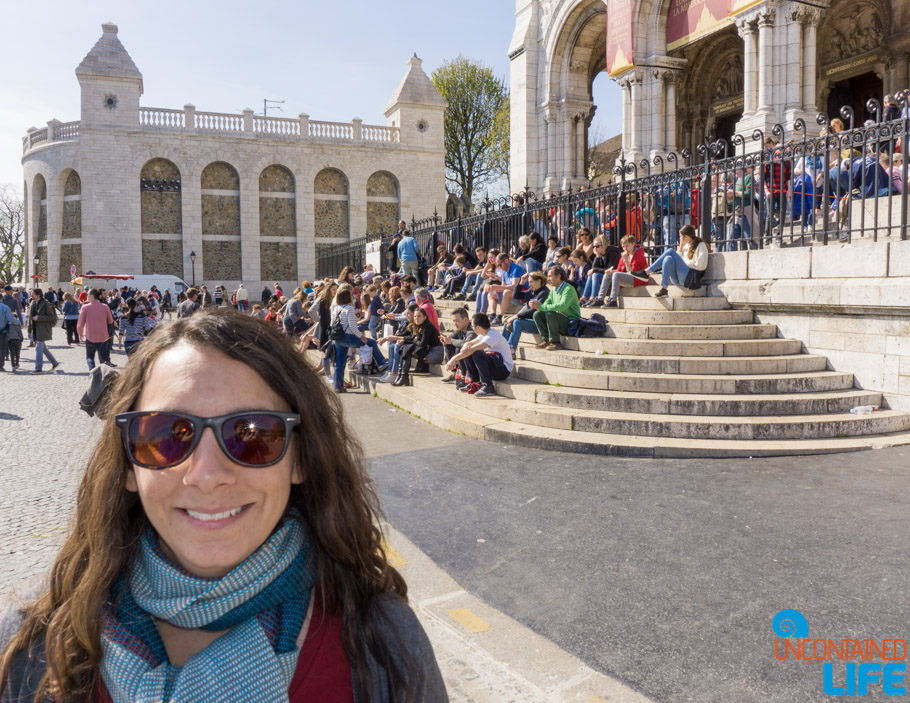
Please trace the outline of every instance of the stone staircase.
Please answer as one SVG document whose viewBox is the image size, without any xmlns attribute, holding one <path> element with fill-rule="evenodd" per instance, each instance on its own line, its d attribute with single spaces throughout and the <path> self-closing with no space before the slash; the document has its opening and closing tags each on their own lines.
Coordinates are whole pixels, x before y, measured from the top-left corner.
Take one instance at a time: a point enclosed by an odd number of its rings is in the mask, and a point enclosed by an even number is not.
<svg viewBox="0 0 910 703">
<path fill-rule="evenodd" d="M 776 325 L 755 323 L 752 311 L 732 309 L 724 298 L 706 297 L 704 291 L 671 290 L 669 298 L 654 298 L 655 285 L 624 292 L 618 309 L 582 309 L 585 316 L 600 312 L 609 322 L 607 336 L 593 339 L 563 338 L 564 349 L 554 352 L 533 348 L 539 338 L 524 334 L 511 379 L 496 384 L 499 397 L 474 398 L 440 381 L 441 367 L 425 375 L 411 375 L 411 386 L 396 388 L 368 376 L 354 379 L 375 395 L 435 425 L 457 433 L 511 445 L 603 455 L 646 457 L 745 457 L 836 453 L 910 443 L 910 414 L 883 409 L 870 414 L 850 414 L 851 407 L 882 404 L 882 393 L 856 389 L 853 374 L 828 370 L 826 357 L 802 353 L 802 341 L 778 338 Z M 455 307 L 474 304 L 437 300 L 437 308 L 447 328 L 453 329 L 451 314 Z"/>
</svg>

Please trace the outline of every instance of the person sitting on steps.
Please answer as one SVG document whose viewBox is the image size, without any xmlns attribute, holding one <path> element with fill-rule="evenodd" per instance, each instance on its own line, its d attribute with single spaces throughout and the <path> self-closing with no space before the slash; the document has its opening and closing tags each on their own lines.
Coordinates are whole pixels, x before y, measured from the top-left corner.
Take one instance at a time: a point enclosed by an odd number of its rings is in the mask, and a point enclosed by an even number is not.
<svg viewBox="0 0 910 703">
<path fill-rule="evenodd" d="M 441 334 L 440 338 L 444 345 L 445 361 L 447 362 L 457 354 L 464 344 L 476 338 L 476 334 L 471 326 L 467 308 L 458 308 L 453 311 L 453 322 L 456 330 L 449 335 Z M 465 384 L 464 380 L 457 379 L 455 374 L 442 377 L 442 383 L 454 383 L 459 390 Z M 457 363 L 461 371 L 461 378 L 464 379 L 468 373 L 463 360 Z"/>
<path fill-rule="evenodd" d="M 409 378 L 411 357 L 415 357 L 419 360 L 414 372 L 420 373 L 428 370 L 429 365 L 441 363 L 443 359 L 443 349 L 437 327 L 430 321 L 424 308 L 419 306 L 413 313 L 413 322 L 408 327 L 408 335 L 403 337 L 400 349 L 401 356 L 399 363 L 398 375 L 392 386 L 404 386 L 409 384 Z"/>
<path fill-rule="evenodd" d="M 547 276 L 541 271 L 533 271 L 529 277 L 530 289 L 526 294 L 523 307 L 518 313 L 509 317 L 505 321 L 504 331 L 507 335 L 508 343 L 514 359 L 522 333 L 527 332 L 539 335 L 539 331 L 533 319 L 534 310 L 529 303 L 533 300 L 543 302 L 549 296 L 549 290 L 546 286 Z"/>
<path fill-rule="evenodd" d="M 529 304 L 534 310 L 533 319 L 539 330 L 542 340 L 536 348 L 545 348 L 551 351 L 561 349 L 561 335 L 567 334 L 570 321 L 581 316 L 577 292 L 574 286 L 566 280 L 566 272 L 559 266 L 551 268 L 547 273 L 547 282 L 551 289 L 546 299 L 542 302 L 531 300 Z"/>
<path fill-rule="evenodd" d="M 476 313 L 472 319 L 473 328 L 477 335 L 475 339 L 464 344 L 460 352 L 450 359 L 445 368 L 453 372 L 460 361 L 464 360 L 471 382 L 460 390 L 476 397 L 485 397 L 497 394 L 493 382 L 506 380 L 514 368 L 514 364 L 506 339 L 496 330 L 491 328 L 489 317 L 483 313 Z"/>
<path fill-rule="evenodd" d="M 667 286 L 671 284 L 694 289 L 699 287 L 701 279 L 709 263 L 709 254 L 707 246 L 703 240 L 697 236 L 694 227 L 690 225 L 685 225 L 679 230 L 680 241 L 679 250 L 668 249 L 649 266 L 639 271 L 634 271 L 633 276 L 647 275 L 660 270 L 662 274 L 662 287 L 654 297 L 666 297 L 668 293 Z"/>
<path fill-rule="evenodd" d="M 626 235 L 621 241 L 623 252 L 615 270 L 611 269 L 607 273 L 611 278 L 609 289 L 609 297 L 606 303 L 607 308 L 617 308 L 619 295 L 622 287 L 636 287 L 647 284 L 648 276 L 636 277 L 628 272 L 644 269 L 647 265 L 643 247 L 637 246 L 636 238 L 632 235 Z"/>
</svg>

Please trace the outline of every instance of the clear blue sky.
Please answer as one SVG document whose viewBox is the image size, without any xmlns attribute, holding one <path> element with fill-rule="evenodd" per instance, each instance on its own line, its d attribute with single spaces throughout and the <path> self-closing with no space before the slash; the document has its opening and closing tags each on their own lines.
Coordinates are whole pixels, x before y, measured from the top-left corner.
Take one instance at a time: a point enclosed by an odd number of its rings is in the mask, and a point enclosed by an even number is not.
<svg viewBox="0 0 910 703">
<path fill-rule="evenodd" d="M 483 62 L 508 81 L 507 50 L 515 24 L 513 0 L 463 0 L 456 4 L 410 0 L 395 0 L 383 3 L 352 0 L 343 4 L 306 0 L 296 3 L 272 0 L 200 2 L 195 0 L 173 3 L 100 0 L 30 2 L 3 0 L 2 14 L 7 31 L 0 45 L 0 64 L 5 68 L 0 87 L 0 183 L 10 183 L 21 191 L 21 138 L 30 126 L 42 127 L 53 117 L 65 122 L 79 119 L 79 87 L 73 71 L 101 35 L 101 24 L 109 20 L 119 25 L 119 37 L 143 75 L 145 92 L 142 97 L 143 106 L 178 108 L 191 101 L 201 111 L 238 112 L 248 106 L 260 113 L 263 98 L 287 100 L 277 115 L 295 116 L 304 111 L 316 120 L 347 121 L 358 116 L 369 124 L 386 124 L 382 111 L 405 72 L 407 59 L 416 51 L 429 75 L 441 63 L 460 54 Z M 620 131 L 618 111 L 600 108 L 594 122 L 606 121 L 599 133 L 610 136 Z M 595 98 L 608 95 L 618 105 L 618 87 L 603 77 L 597 81 Z"/>
</svg>

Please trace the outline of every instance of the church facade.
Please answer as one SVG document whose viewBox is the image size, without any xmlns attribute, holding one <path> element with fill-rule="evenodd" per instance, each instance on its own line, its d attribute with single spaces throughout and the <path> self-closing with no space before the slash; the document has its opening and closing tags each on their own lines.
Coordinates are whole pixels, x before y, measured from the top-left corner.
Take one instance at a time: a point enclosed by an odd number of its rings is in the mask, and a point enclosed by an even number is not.
<svg viewBox="0 0 910 703">
<path fill-rule="evenodd" d="M 367 234 L 395 231 L 397 222 L 445 206 L 443 121 L 445 102 L 415 56 L 408 63 L 407 73 L 386 107 L 387 125 L 366 125 L 356 118 L 349 123 L 317 122 L 304 113 L 293 119 L 256 115 L 249 109 L 237 114 L 202 112 L 189 103 L 179 110 L 139 106 L 144 79 L 118 38 L 116 25 L 104 24 L 101 37 L 76 70 L 81 89 L 81 120 L 63 123 L 53 119 L 42 129 L 31 128 L 22 140 L 29 274 L 41 274 L 41 283 L 60 284 L 79 274 L 170 274 L 186 280 L 234 287 L 241 282 L 254 289 L 277 281 L 290 288 L 315 274 L 316 258 L 323 252 Z"/>
<path fill-rule="evenodd" d="M 770 135 L 776 124 L 785 126 L 784 140 L 791 138 L 793 123 L 801 117 L 813 131 L 819 111 L 836 118 L 844 105 L 852 107 L 857 125 L 872 116 L 865 103 L 910 86 L 910 26 L 907 4 L 896 0 L 572 0 L 516 0 L 516 25 L 509 51 L 512 98 L 512 128 L 511 179 L 513 184 L 528 184 L 537 192 L 553 192 L 585 184 L 588 132 L 595 109 L 622 112 L 622 149 L 627 160 L 651 159 L 687 149 L 693 152 L 707 135 L 729 141 L 737 133 L 750 144 L 754 129 Z M 593 80 L 606 71 L 622 88 L 621 104 L 594 106 L 591 91 Z"/>
</svg>

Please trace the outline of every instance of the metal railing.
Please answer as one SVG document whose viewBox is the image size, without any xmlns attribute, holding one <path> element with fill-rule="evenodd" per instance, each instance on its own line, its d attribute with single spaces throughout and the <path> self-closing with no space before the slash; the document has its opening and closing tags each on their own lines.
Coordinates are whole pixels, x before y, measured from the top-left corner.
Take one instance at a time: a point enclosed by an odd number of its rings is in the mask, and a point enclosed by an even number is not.
<svg viewBox="0 0 910 703">
<path fill-rule="evenodd" d="M 530 190 L 498 198 L 485 198 L 474 216 L 445 221 L 437 215 L 411 222 L 410 228 L 427 263 L 434 263 L 437 245 L 444 244 L 449 252 L 458 242 L 470 250 L 479 245 L 519 254 L 519 237 L 537 231 L 544 241 L 554 235 L 560 246 L 576 247 L 583 226 L 615 247 L 626 233 L 634 235 L 651 259 L 678 242 L 680 227 L 690 223 L 713 250 L 726 252 L 771 247 L 796 247 L 885 238 L 907 239 L 908 135 L 910 131 L 910 109 L 902 96 L 897 119 L 886 120 L 880 103 L 870 99 L 866 108 L 877 117 L 857 127 L 851 107 L 840 110 L 845 129 L 821 113 L 813 126 L 798 118 L 788 131 L 778 123 L 768 136 L 758 129 L 749 136 L 736 135 L 729 141 L 706 138 L 693 153 L 685 149 L 633 163 L 621 156 L 614 169 L 611 184 L 542 196 Z M 382 239 L 385 252 L 392 238 L 377 232 L 338 248 L 317 260 L 317 275 L 330 276 L 363 257 L 363 242 Z"/>
</svg>

